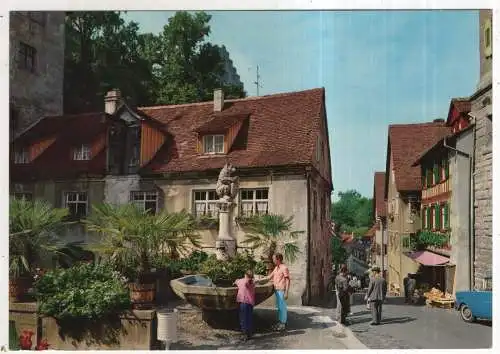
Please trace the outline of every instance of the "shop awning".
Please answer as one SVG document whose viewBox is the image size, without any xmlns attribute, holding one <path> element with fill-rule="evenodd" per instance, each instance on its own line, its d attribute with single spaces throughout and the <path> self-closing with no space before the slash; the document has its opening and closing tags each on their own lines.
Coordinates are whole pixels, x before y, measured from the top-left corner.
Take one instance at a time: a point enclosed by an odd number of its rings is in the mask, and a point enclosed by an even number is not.
<svg viewBox="0 0 500 354">
<path fill-rule="evenodd" d="M 423 250 L 425 251 L 419 251 L 413 252 L 408 254 L 408 257 L 421 264 L 427 266 L 432 266 L 443 265 L 447 263 L 449 263 L 449 258 L 440 255 L 429 251 Z"/>
</svg>

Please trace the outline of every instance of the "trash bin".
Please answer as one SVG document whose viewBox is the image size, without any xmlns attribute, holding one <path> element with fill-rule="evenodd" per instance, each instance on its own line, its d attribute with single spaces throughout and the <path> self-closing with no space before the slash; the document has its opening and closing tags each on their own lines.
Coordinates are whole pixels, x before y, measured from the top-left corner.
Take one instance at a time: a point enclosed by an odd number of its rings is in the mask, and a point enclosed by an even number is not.
<svg viewBox="0 0 500 354">
<path fill-rule="evenodd" d="M 158 340 L 166 343 L 167 350 L 171 343 L 178 341 L 177 340 L 177 329 L 178 313 L 177 309 L 172 310 L 170 309 L 165 309 L 157 311 L 157 338 Z"/>
</svg>

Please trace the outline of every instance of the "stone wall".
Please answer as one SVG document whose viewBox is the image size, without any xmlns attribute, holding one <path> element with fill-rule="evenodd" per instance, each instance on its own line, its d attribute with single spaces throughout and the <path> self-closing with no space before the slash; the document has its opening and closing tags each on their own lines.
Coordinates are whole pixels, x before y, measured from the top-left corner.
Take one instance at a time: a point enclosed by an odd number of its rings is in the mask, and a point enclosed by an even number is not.
<svg viewBox="0 0 500 354">
<path fill-rule="evenodd" d="M 474 241 L 475 245 L 474 250 L 474 279 L 474 288 L 482 288 L 484 278 L 492 275 L 492 163 L 492 129 L 491 108 L 492 90 L 489 89 L 472 101 L 471 114 L 476 117 L 475 132 L 474 171 L 474 206 L 475 210 L 474 221 Z"/>
<path fill-rule="evenodd" d="M 29 18 L 26 12 L 10 12 L 10 102 L 17 113 L 16 126 L 18 132 L 45 115 L 59 115 L 63 113 L 63 90 L 65 36 L 64 28 L 65 12 L 43 12 L 42 23 L 35 22 Z M 36 49 L 35 64 L 35 71 L 31 72 L 19 67 L 20 57 L 19 53 L 20 43 L 24 43 Z"/>
<path fill-rule="evenodd" d="M 9 307 L 9 321 L 13 322 L 18 334 L 21 334 L 23 330 L 32 330 L 35 334 L 32 339 L 35 347 L 39 335 L 41 339 L 47 339 L 51 350 L 149 350 L 159 348 L 156 336 L 157 327 L 156 322 L 156 312 L 152 310 L 133 310 L 117 317 L 116 323 L 103 322 L 95 325 L 89 332 L 83 329 L 62 329 L 54 319 L 49 317 L 39 317 L 36 313 L 36 303 L 11 303 Z"/>
</svg>

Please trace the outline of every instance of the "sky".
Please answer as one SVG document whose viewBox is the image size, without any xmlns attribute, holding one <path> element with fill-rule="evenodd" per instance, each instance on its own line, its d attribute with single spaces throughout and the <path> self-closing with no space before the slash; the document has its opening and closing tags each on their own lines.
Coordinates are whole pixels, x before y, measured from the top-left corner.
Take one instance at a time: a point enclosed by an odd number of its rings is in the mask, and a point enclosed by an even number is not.
<svg viewBox="0 0 500 354">
<path fill-rule="evenodd" d="M 451 97 L 470 96 L 474 91 L 479 79 L 479 49 L 478 11 L 436 11 L 211 11 L 211 32 L 207 40 L 215 44 L 225 45 L 249 96 L 256 96 L 256 67 L 260 69 L 260 95 L 303 90 L 319 87 L 325 87 L 329 135 L 335 196 L 340 191 L 354 189 L 367 197 L 373 197 L 374 171 L 385 171 L 388 125 L 431 121 L 437 118 L 446 118 Z M 139 23 L 142 32 L 159 33 L 174 13 L 166 11 L 138 11 L 126 13 L 125 18 Z"/>
</svg>

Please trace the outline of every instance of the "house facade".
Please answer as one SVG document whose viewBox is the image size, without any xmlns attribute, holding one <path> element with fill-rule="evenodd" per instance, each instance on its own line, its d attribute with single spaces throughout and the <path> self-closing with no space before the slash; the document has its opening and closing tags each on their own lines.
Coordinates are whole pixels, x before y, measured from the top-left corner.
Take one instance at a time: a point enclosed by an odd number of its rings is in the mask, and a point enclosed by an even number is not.
<svg viewBox="0 0 500 354">
<path fill-rule="evenodd" d="M 46 117 L 16 139 L 12 145 L 11 194 L 46 199 L 55 206 L 68 208 L 75 221 L 84 218 L 92 212 L 91 205 L 106 202 L 116 204 L 132 202 L 147 210 L 175 212 L 186 210 L 207 223 L 200 232 L 203 248 L 208 252 L 214 252 L 218 220 L 215 189 L 218 173 L 227 161 L 235 166 L 240 180 L 240 191 L 236 199 L 234 231 L 239 247 L 244 248 L 245 231 L 238 221 L 252 215 L 271 213 L 293 216 L 294 230 L 305 231 L 297 242 L 301 252 L 297 260 L 289 265 L 292 282 L 289 299 L 291 304 L 310 304 L 323 297 L 330 274 L 330 197 L 332 190 L 330 159 L 324 89 L 234 100 L 224 100 L 222 90 L 215 90 L 213 102 L 166 106 L 131 108 L 122 100 L 119 90 L 110 91 L 105 98 L 105 112 L 66 116 Z M 68 237 L 90 243 L 99 240 L 81 229 L 68 232 Z"/>
<path fill-rule="evenodd" d="M 416 272 L 421 264 L 413 257 L 407 241 L 412 237 L 416 236 L 421 227 L 420 200 L 422 185 L 420 168 L 413 166 L 415 159 L 419 156 L 420 152 L 431 147 L 446 134 L 449 130 L 442 121 L 428 123 L 389 125 L 385 179 L 385 198 L 387 202 L 387 256 L 388 270 L 387 274 L 390 292 L 394 294 L 403 294 L 403 279 L 407 274 Z"/>
<path fill-rule="evenodd" d="M 421 167 L 422 185 L 422 230 L 427 232 L 427 236 L 436 239 L 440 245 L 428 248 L 442 256 L 443 264 L 438 264 L 434 270 L 435 278 L 440 278 L 440 283 L 446 291 L 452 294 L 459 290 L 471 289 L 473 283 L 472 278 L 473 270 L 471 246 L 473 237 L 470 222 L 472 213 L 471 190 L 472 156 L 473 152 L 472 127 L 469 116 L 470 108 L 470 101 L 466 98 L 455 98 L 451 100 L 446 125 L 451 132 L 429 149 L 423 152 L 415 164 Z"/>
<path fill-rule="evenodd" d="M 387 207 L 385 199 L 385 172 L 375 172 L 374 177 L 373 206 L 375 223 L 373 228 L 374 232 L 374 236 L 372 246 L 372 263 L 380 267 L 384 274 L 386 274 L 388 265 L 387 256 Z"/>
<path fill-rule="evenodd" d="M 63 113 L 63 86 L 64 64 L 65 34 L 65 13 L 61 11 L 42 11 L 26 12 L 12 11 L 10 15 L 9 39 L 10 47 L 10 124 L 11 138 L 17 133 L 45 115 L 59 115 Z"/>
</svg>

